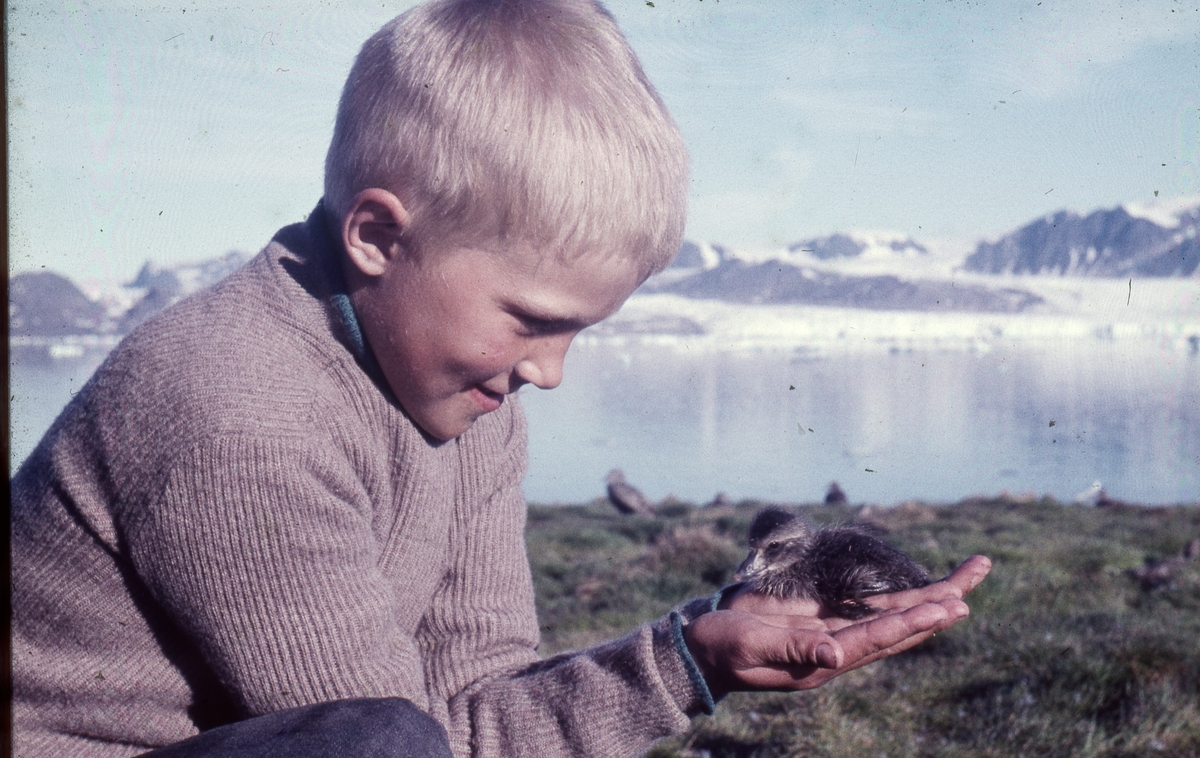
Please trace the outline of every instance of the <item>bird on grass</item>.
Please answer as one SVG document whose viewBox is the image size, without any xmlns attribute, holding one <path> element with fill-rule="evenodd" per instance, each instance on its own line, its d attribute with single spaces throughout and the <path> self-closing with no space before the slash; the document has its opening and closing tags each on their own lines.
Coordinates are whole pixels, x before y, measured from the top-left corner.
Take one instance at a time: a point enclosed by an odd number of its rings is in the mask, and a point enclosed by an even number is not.
<svg viewBox="0 0 1200 758">
<path fill-rule="evenodd" d="M 834 615 L 853 620 L 861 619 L 876 611 L 863 600 L 871 596 L 922 587 L 931 583 L 925 571 L 901 552 L 859 527 L 846 525 L 819 529 L 804 518 L 781 508 L 769 507 L 758 513 L 750 526 L 748 534 L 749 554 L 738 569 L 735 578 L 748 583 L 751 590 L 777 598 L 815 600 Z"/>
<path fill-rule="evenodd" d="M 1135 569 L 1130 569 L 1125 572 L 1138 580 L 1143 590 L 1150 591 L 1166 588 L 1173 584 L 1176 578 L 1176 573 L 1180 570 L 1189 562 L 1200 559 L 1200 538 L 1194 538 L 1186 545 L 1181 555 L 1174 556 L 1163 559 L 1146 558 L 1143 566 Z"/>
<path fill-rule="evenodd" d="M 830 485 L 825 496 L 824 503 L 827 505 L 844 505 L 848 504 L 848 498 L 838 483 L 834 480 Z"/>
<path fill-rule="evenodd" d="M 651 515 L 655 513 L 655 506 L 638 489 L 627 483 L 622 469 L 614 469 L 606 476 L 607 491 L 608 497 L 612 505 L 620 512 L 629 515 L 636 514 Z"/>
</svg>

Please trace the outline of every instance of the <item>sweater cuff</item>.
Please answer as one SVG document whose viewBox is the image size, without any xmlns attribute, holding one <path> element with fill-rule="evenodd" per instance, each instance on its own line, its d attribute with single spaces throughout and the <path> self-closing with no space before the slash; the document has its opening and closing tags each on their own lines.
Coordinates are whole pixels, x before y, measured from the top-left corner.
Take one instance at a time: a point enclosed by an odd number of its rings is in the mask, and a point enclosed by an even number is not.
<svg viewBox="0 0 1200 758">
<path fill-rule="evenodd" d="M 686 643 L 683 633 L 683 627 L 697 618 L 707 613 L 718 610 L 725 597 L 741 588 L 744 583 L 739 582 L 726 586 L 710 596 L 692 599 L 669 614 L 671 640 L 677 660 L 681 663 L 692 689 L 696 696 L 694 703 L 676 701 L 681 710 L 691 715 L 698 711 L 711 715 L 715 709 L 715 701 L 707 684 Z M 661 669 L 664 663 L 660 659 L 659 664 Z"/>
<path fill-rule="evenodd" d="M 684 625 L 690 623 L 703 614 L 718 610 L 725 597 L 735 592 L 742 587 L 744 583 L 738 582 L 724 587 L 710 596 L 695 598 L 678 607 L 677 611 L 682 617 Z"/>
<path fill-rule="evenodd" d="M 718 610 L 720 605 L 724 600 L 726 595 L 730 595 L 735 593 L 742 588 L 745 582 L 738 582 L 725 586 L 717 592 L 711 597 L 711 606 L 708 611 L 713 611 Z"/>
<path fill-rule="evenodd" d="M 682 664 L 693 694 L 686 703 L 680 703 L 681 710 L 690 715 L 700 712 L 711 715 L 715 708 L 715 702 L 708 686 L 686 643 L 683 633 L 684 619 L 678 611 L 672 611 L 669 615 L 671 642 L 678 662 Z"/>
<path fill-rule="evenodd" d="M 710 612 L 715 609 L 714 602 L 714 596 L 710 596 L 695 598 L 682 605 L 675 609 L 675 612 L 681 615 L 684 625 L 688 624 L 703 615 Z"/>
</svg>

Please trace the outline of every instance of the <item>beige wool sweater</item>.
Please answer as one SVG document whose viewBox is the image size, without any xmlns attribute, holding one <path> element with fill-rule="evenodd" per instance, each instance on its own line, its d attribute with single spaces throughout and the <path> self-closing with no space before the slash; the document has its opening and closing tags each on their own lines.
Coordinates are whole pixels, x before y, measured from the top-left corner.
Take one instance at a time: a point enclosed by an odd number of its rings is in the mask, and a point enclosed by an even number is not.
<svg viewBox="0 0 1200 758">
<path fill-rule="evenodd" d="M 16 756 L 132 756 L 221 724 L 294 706 L 350 697 L 402 696 L 445 725 L 455 755 L 636 755 L 657 739 L 686 729 L 690 716 L 712 707 L 703 681 L 679 645 L 679 617 L 662 619 L 604 646 L 541 660 L 531 578 L 524 546 L 525 505 L 520 487 L 526 464 L 526 423 L 514 396 L 456 440 L 439 444 L 423 436 L 396 404 L 337 304 L 341 278 L 319 206 L 306 223 L 284 228 L 259 256 L 215 287 L 170 309 L 129 335 L 64 411 L 12 481 L 14 747 Z"/>
</svg>

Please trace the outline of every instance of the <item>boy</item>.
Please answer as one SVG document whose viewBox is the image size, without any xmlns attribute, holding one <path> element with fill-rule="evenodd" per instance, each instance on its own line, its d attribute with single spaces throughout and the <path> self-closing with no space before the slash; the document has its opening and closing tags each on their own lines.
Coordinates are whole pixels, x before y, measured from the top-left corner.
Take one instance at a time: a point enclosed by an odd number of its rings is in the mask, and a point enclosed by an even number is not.
<svg viewBox="0 0 1200 758">
<path fill-rule="evenodd" d="M 365 43 L 344 89 L 326 168 L 325 197 L 305 223 L 284 228 L 256 259 L 214 288 L 164 313 L 125 339 L 60 417 L 12 482 L 14 731 L 17 755 L 183 756 L 298 755 L 632 755 L 677 732 L 731 689 L 814 687 L 839 673 L 910 646 L 967 614 L 960 598 L 986 574 L 985 560 L 974 560 L 941 585 L 879 599 L 880 617 L 854 626 L 817 618 L 818 609 L 735 593 L 715 612 L 706 598 L 607 645 L 540 661 L 531 580 L 523 546 L 525 426 L 514 392 L 524 384 L 554 388 L 573 335 L 615 311 L 641 281 L 666 265 L 682 240 L 687 158 L 678 132 L 609 15 L 599 5 L 575 0 L 444 0 L 404 13 Z"/>
</svg>

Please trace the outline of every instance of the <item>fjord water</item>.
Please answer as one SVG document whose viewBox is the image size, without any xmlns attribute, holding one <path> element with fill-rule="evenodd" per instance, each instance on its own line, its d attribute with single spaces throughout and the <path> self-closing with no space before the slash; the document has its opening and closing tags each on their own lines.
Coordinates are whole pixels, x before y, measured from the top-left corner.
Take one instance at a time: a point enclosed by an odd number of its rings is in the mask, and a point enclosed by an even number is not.
<svg viewBox="0 0 1200 758">
<path fill-rule="evenodd" d="M 10 381 L 9 426 L 10 456 L 10 476 L 15 472 L 72 397 L 79 392 L 108 352 L 101 349 L 74 350 L 62 357 L 54 357 L 44 348 L 33 349 L 10 346 L 9 377 Z"/>
<path fill-rule="evenodd" d="M 1200 501 L 1200 357 L 1192 350 L 1105 340 L 1064 340 L 1038 346 L 985 351 L 857 352 L 807 357 L 803 352 L 689 352 L 664 346 L 577 345 L 568 356 L 564 384 L 553 392 L 527 391 L 521 395 L 530 425 L 530 468 L 524 487 L 532 502 L 578 502 L 603 495 L 603 477 L 610 468 L 623 467 L 629 480 L 655 499 L 671 495 L 702 504 L 721 491 L 732 497 L 795 502 L 820 501 L 830 481 L 837 480 L 853 502 L 954 501 L 975 494 L 1047 494 L 1069 501 L 1099 480 L 1110 497 L 1139 503 L 1160 504 Z"/>
<path fill-rule="evenodd" d="M 604 474 L 618 466 L 654 500 L 668 495 L 703 503 L 722 491 L 733 497 L 795 502 L 819 501 L 830 481 L 837 480 L 853 502 L 895 503 L 912 498 L 951 502 L 973 494 L 1046 494 L 1069 500 L 1098 480 L 1112 498 L 1159 505 L 1200 500 L 1200 355 L 1186 348 L 1089 339 L 984 351 L 850 352 L 816 355 L 793 351 L 694 351 L 655 344 L 627 345 L 581 340 L 568 355 L 563 385 L 551 392 L 526 390 L 521 393 L 530 428 L 530 464 L 524 487 L 531 502 L 580 503 L 604 494 Z M 14 353 L 11 366 L 11 436 L 13 470 L 103 358 L 100 352 L 59 359 Z"/>
</svg>

